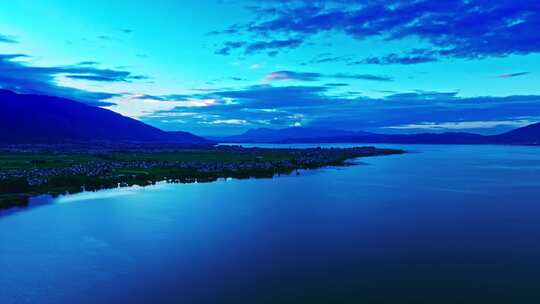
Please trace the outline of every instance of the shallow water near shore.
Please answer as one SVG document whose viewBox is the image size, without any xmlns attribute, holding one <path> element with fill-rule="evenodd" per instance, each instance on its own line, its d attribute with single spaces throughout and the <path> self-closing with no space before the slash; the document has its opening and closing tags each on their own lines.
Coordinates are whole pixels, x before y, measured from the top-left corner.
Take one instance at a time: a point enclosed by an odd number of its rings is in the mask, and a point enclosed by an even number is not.
<svg viewBox="0 0 540 304">
<path fill-rule="evenodd" d="M 153 186 L 112 189 L 64 196 L 54 199 L 42 197 L 34 203 L 40 206 L 0 216 L 0 303 L 358 303 L 363 301 L 370 303 L 477 303 L 484 300 L 495 303 L 539 301 L 540 244 L 540 146 L 377 145 L 377 147 L 402 148 L 412 153 L 359 159 L 357 166 L 311 170 L 300 174 L 266 179 L 232 180 L 195 184 L 160 184 Z M 297 148 L 315 145 L 290 145 Z"/>
</svg>

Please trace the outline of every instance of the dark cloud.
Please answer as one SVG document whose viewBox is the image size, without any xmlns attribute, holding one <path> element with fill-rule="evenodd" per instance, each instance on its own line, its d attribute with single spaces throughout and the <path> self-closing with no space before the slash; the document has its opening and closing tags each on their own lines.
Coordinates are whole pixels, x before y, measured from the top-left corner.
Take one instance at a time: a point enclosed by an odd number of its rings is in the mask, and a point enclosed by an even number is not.
<svg viewBox="0 0 540 304">
<path fill-rule="evenodd" d="M 389 81 L 393 81 L 393 78 L 386 76 L 377 75 L 365 74 L 353 74 L 337 73 L 339 74 L 328 75 L 329 78 L 344 79 L 368 80 L 373 81 L 381 81 L 385 82 Z"/>
<path fill-rule="evenodd" d="M 277 87 L 266 85 L 258 85 L 248 87 L 242 90 L 234 90 L 214 92 L 206 95 L 207 98 L 228 98 L 237 99 L 242 101 L 241 105 L 256 108 L 281 107 L 299 106 L 311 103 L 318 98 L 320 94 L 327 91 L 327 87 L 317 86 L 293 86 Z"/>
<path fill-rule="evenodd" d="M 325 84 L 325 86 L 330 87 L 342 87 L 349 86 L 349 84 L 345 83 L 329 83 Z"/>
<path fill-rule="evenodd" d="M 116 81 L 114 78 L 102 76 L 92 75 L 67 75 L 66 77 L 73 79 L 79 79 L 93 81 L 102 81 L 107 82 Z"/>
<path fill-rule="evenodd" d="M 458 92 L 442 92 L 420 91 L 415 92 L 399 93 L 394 93 L 389 95 L 385 97 L 386 100 L 407 101 L 439 101 L 437 100 L 450 101 L 456 99 Z"/>
<path fill-rule="evenodd" d="M 236 42 L 231 41 L 229 42 L 225 42 L 222 48 L 218 49 L 215 53 L 221 55 L 229 55 L 231 51 L 232 50 L 237 49 L 242 47 L 247 43 L 240 41 L 234 41 Z"/>
<path fill-rule="evenodd" d="M 328 53 L 323 53 L 308 61 L 300 63 L 304 66 L 315 64 L 320 64 L 331 63 L 342 62 L 349 63 L 353 60 L 351 56 L 336 56 L 332 54 Z"/>
<path fill-rule="evenodd" d="M 397 64 L 406 65 L 424 63 L 438 61 L 439 57 L 437 53 L 433 51 L 424 49 L 419 49 L 408 52 L 404 54 L 400 54 L 394 53 L 383 56 L 377 57 L 371 57 L 364 59 L 360 61 L 353 62 L 353 64 L 371 64 L 384 65 Z"/>
<path fill-rule="evenodd" d="M 13 37 L 6 35 L 4 35 L 0 34 L 0 43 L 17 43 L 18 41 Z"/>
<path fill-rule="evenodd" d="M 307 39 L 318 33 L 334 31 L 344 33 L 357 39 L 378 38 L 389 41 L 407 38 L 417 38 L 431 45 L 430 47 L 440 58 L 449 57 L 475 59 L 494 56 L 507 56 L 513 54 L 540 53 L 540 2 L 527 0 L 503 0 L 499 1 L 483 0 L 443 1 L 439 0 L 400 1 L 368 0 L 338 0 L 320 1 L 296 0 L 285 3 L 281 1 L 270 1 L 258 2 L 253 8 L 256 18 L 250 23 L 236 26 L 242 33 L 258 37 L 268 37 L 268 42 L 274 41 L 272 37 L 296 37 L 294 46 L 299 46 Z M 402 56 L 396 54 L 379 59 L 383 64 L 398 63 L 417 63 L 436 60 L 433 56 Z M 262 47 L 249 48 L 249 52 L 266 51 L 265 45 L 262 41 Z M 276 46 L 276 51 L 287 46 Z M 376 63 L 377 59 L 367 60 Z"/>
<path fill-rule="evenodd" d="M 511 78 L 515 77 L 522 76 L 529 74 L 529 72 L 520 72 L 516 73 L 512 73 L 504 74 L 497 75 L 497 78 Z"/>
<path fill-rule="evenodd" d="M 223 30 L 214 30 L 207 33 L 209 35 L 214 35 L 231 34 L 235 34 L 239 32 L 241 28 L 239 25 L 231 25 L 233 26 L 229 26 L 227 29 Z"/>
<path fill-rule="evenodd" d="M 309 81 L 315 81 L 322 77 L 322 74 L 318 73 L 305 72 L 283 71 L 275 71 L 277 72 L 273 72 L 266 75 L 265 80 L 270 81 L 288 80 Z"/>
<path fill-rule="evenodd" d="M 290 86 L 278 87 L 267 85 L 259 85 L 237 90 L 222 90 L 189 96 L 185 100 L 215 100 L 211 105 L 198 107 L 178 107 L 170 111 L 162 111 L 144 118 L 145 121 L 159 125 L 160 121 L 174 120 L 181 116 L 188 129 L 208 134 L 215 130 L 215 125 L 208 125 L 213 120 L 241 122 L 243 124 L 220 125 L 220 129 L 230 133 L 243 131 L 249 128 L 260 127 L 271 127 L 275 128 L 291 126 L 297 123 L 306 126 L 335 128 L 384 132 L 391 132 L 390 127 L 409 125 L 420 125 L 425 122 L 431 124 L 444 126 L 450 122 L 468 122 L 513 121 L 540 118 L 540 96 L 477 97 L 473 98 L 459 97 L 458 92 L 439 92 L 421 91 L 392 93 L 382 98 L 372 98 L 364 97 L 356 92 L 349 94 L 337 94 L 332 86 Z"/>
<path fill-rule="evenodd" d="M 130 82 L 134 80 L 145 80 L 149 78 L 147 76 L 139 75 L 132 75 L 130 72 L 117 70 L 105 69 L 89 68 L 73 66 L 74 67 L 66 67 L 54 68 L 50 69 L 50 71 L 57 74 L 68 73 L 76 73 L 74 74 L 68 74 L 64 76 L 68 78 L 83 80 L 105 82 Z"/>
<path fill-rule="evenodd" d="M 29 56 L 22 54 L 11 54 L 7 55 L 0 55 L 0 87 L 6 89 L 21 93 L 28 93 L 58 96 L 69 98 L 90 104 L 103 106 L 111 103 L 103 101 L 118 95 L 102 92 L 92 92 L 68 87 L 60 86 L 55 79 L 60 76 L 76 79 L 96 81 L 119 82 L 127 82 L 139 79 L 145 76 L 133 75 L 127 71 L 108 69 L 103 69 L 95 67 L 91 64 L 82 64 L 67 66 L 45 67 L 36 67 L 28 65 L 20 60 Z"/>
<path fill-rule="evenodd" d="M 245 46 L 245 52 L 248 54 L 268 50 L 275 50 L 292 49 L 296 48 L 302 44 L 302 40 L 297 38 L 292 38 L 290 39 L 273 40 L 265 41 L 261 41 L 250 43 Z"/>
<path fill-rule="evenodd" d="M 315 81 L 323 78 L 346 79 L 362 80 L 377 81 L 390 81 L 394 80 L 391 77 L 378 75 L 364 74 L 348 74 L 344 73 L 330 74 L 326 74 L 310 72 L 302 72 L 288 71 L 282 70 L 284 71 L 278 71 L 267 74 L 265 78 L 266 81 L 296 80 L 299 81 Z"/>
<path fill-rule="evenodd" d="M 298 38 L 291 38 L 289 39 L 280 39 L 264 41 L 247 42 L 243 41 L 231 41 L 224 43 L 223 47 L 217 50 L 215 53 L 221 55 L 229 55 L 232 50 L 239 49 L 243 49 L 244 54 L 251 54 L 266 51 L 268 55 L 272 56 L 277 54 L 277 51 L 282 51 L 288 49 L 293 49 L 299 47 L 303 42 L 303 40 Z"/>
<path fill-rule="evenodd" d="M 98 62 L 94 61 L 82 61 L 76 64 L 82 66 L 89 65 L 95 65 L 99 64 Z"/>
<path fill-rule="evenodd" d="M 349 60 L 349 58 L 344 56 L 327 56 L 325 57 L 313 59 L 310 63 L 316 63 L 316 64 L 332 62 L 340 62 Z"/>
</svg>

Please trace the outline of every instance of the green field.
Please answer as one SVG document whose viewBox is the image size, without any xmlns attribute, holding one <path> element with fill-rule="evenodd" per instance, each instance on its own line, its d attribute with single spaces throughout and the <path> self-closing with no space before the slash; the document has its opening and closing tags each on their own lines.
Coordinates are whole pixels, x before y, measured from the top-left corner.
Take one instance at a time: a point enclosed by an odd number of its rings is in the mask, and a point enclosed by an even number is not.
<svg viewBox="0 0 540 304">
<path fill-rule="evenodd" d="M 15 170 L 39 168 L 54 168 L 71 166 L 77 163 L 82 163 L 94 160 L 101 160 L 98 156 L 75 154 L 64 155 L 60 154 L 51 154 L 17 153 L 0 153 L 0 170 Z"/>
<path fill-rule="evenodd" d="M 46 193 L 56 195 L 68 192 L 71 193 L 80 192 L 83 186 L 88 190 L 94 190 L 115 187 L 120 184 L 129 185 L 147 185 L 160 180 L 170 180 L 176 182 L 211 181 L 221 177 L 234 177 L 238 178 L 257 177 L 267 177 L 273 175 L 275 171 L 263 170 L 226 171 L 218 172 L 200 172 L 196 170 L 169 166 L 163 167 L 141 168 L 120 167 L 115 168 L 105 175 L 101 176 L 71 175 L 61 175 L 49 177 L 46 184 L 31 186 L 23 178 L 0 180 L 0 208 L 24 205 L 31 196 Z M 151 153 L 133 152 L 118 152 L 95 154 L 73 153 L 69 154 L 57 153 L 0 153 L 0 173 L 10 171 L 27 172 L 51 169 L 68 168 L 78 165 L 83 166 L 92 162 L 129 164 L 135 162 L 175 162 L 188 163 L 192 162 L 209 163 L 233 163 L 238 164 L 252 161 L 263 162 L 274 162 L 290 160 L 294 157 L 290 150 L 255 150 L 245 149 L 237 151 L 206 149 L 208 150 L 184 150 L 172 152 L 155 152 Z"/>
<path fill-rule="evenodd" d="M 54 195 L 87 191 L 133 185 L 146 185 L 165 180 L 178 183 L 201 182 L 213 181 L 219 178 L 231 177 L 235 178 L 270 177 L 276 174 L 293 172 L 298 169 L 309 169 L 332 165 L 344 165 L 347 159 L 357 157 L 404 153 L 399 150 L 378 149 L 371 147 L 338 149 L 256 149 L 234 148 L 180 150 L 173 152 L 133 152 L 79 153 L 0 153 L 0 208 L 26 205 L 29 197 L 41 194 L 49 194 Z"/>
<path fill-rule="evenodd" d="M 91 161 L 117 161 L 121 162 L 136 161 L 178 161 L 182 162 L 195 161 L 199 161 L 203 162 L 208 161 L 233 162 L 251 161 L 257 159 L 264 161 L 279 161 L 291 159 L 292 155 L 288 150 L 278 151 L 273 150 L 267 152 L 259 151 L 235 153 L 227 151 L 207 150 L 185 150 L 187 151 L 148 153 L 137 153 L 127 152 L 100 154 L 79 154 L 35 153 L 0 153 L 0 170 L 22 170 L 38 168 L 58 168 L 67 167 Z"/>
</svg>

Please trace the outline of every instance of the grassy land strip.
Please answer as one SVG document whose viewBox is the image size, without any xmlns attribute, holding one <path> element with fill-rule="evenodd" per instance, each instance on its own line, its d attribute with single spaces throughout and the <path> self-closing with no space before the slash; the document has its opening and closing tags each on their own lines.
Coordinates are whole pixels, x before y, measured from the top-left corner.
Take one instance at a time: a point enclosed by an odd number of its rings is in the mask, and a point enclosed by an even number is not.
<svg viewBox="0 0 540 304">
<path fill-rule="evenodd" d="M 68 154 L 54 152 L 38 153 L 0 153 L 0 208 L 27 205 L 30 197 L 41 194 L 55 195 L 134 185 L 146 186 L 164 180 L 177 183 L 206 182 L 228 177 L 236 178 L 271 177 L 277 174 L 289 173 L 299 169 L 312 169 L 327 166 L 342 166 L 351 158 L 404 153 L 400 150 L 365 147 L 334 149 L 274 149 L 227 147 L 206 149 L 190 149 L 175 151 L 156 152 L 138 151 L 108 151 L 104 153 L 96 153 L 86 154 L 82 151 Z"/>
</svg>

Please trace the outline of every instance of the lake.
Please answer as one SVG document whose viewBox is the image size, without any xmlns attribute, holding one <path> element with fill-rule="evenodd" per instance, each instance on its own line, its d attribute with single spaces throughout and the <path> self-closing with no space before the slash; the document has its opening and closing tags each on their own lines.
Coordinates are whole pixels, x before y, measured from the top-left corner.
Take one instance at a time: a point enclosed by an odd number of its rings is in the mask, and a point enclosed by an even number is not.
<svg viewBox="0 0 540 304">
<path fill-rule="evenodd" d="M 64 196 L 54 199 L 43 197 L 34 200 L 34 207 L 0 216 L 0 303 L 289 303 L 534 303 L 540 300 L 540 147 L 523 146 L 397 145 L 376 145 L 407 149 L 409 154 L 357 159 L 355 166 L 319 169 L 271 179 L 228 180 L 196 184 L 167 184 L 106 190 Z"/>
</svg>

